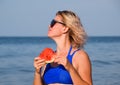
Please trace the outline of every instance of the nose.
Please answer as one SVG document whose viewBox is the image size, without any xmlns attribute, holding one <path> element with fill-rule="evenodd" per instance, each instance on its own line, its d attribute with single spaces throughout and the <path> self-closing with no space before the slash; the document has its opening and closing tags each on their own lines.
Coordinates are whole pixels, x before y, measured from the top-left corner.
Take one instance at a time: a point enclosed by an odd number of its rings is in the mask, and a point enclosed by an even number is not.
<svg viewBox="0 0 120 85">
<path fill-rule="evenodd" d="M 48 27 L 49 31 L 51 28 L 50 24 Z"/>
<path fill-rule="evenodd" d="M 49 24 L 48 28 L 51 28 Z"/>
</svg>

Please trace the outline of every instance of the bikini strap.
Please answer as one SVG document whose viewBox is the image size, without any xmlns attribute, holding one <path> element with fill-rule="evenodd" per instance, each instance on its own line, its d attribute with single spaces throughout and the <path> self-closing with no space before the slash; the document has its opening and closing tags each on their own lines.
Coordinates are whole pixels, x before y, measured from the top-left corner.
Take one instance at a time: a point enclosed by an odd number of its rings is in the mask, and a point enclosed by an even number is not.
<svg viewBox="0 0 120 85">
<path fill-rule="evenodd" d="M 75 53 L 79 50 L 81 49 L 79 48 L 76 50 L 70 55 L 72 48 L 72 46 L 71 46 L 68 53 L 67 57 L 71 64 L 72 64 L 72 59 Z"/>
<path fill-rule="evenodd" d="M 73 52 L 71 56 L 73 56 L 76 52 L 77 51 L 81 49 L 79 48 Z M 69 50 L 68 55 L 70 55 L 72 48 L 72 44 Z"/>
<path fill-rule="evenodd" d="M 73 52 L 71 56 L 73 57 L 74 54 L 79 50 L 81 49 L 79 48 Z"/>
<path fill-rule="evenodd" d="M 71 45 L 69 50 L 68 55 L 70 55 L 72 49 L 72 45 Z"/>
</svg>

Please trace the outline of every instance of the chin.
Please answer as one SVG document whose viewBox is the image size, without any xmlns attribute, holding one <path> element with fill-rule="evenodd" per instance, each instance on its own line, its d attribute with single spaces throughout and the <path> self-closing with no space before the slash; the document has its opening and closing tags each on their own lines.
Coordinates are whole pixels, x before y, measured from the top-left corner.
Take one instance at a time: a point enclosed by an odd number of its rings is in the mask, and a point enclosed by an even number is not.
<svg viewBox="0 0 120 85">
<path fill-rule="evenodd" d="M 47 34 L 48 37 L 50 37 L 50 34 Z"/>
<path fill-rule="evenodd" d="M 52 35 L 48 34 L 47 36 L 50 38 L 52 38 Z"/>
</svg>

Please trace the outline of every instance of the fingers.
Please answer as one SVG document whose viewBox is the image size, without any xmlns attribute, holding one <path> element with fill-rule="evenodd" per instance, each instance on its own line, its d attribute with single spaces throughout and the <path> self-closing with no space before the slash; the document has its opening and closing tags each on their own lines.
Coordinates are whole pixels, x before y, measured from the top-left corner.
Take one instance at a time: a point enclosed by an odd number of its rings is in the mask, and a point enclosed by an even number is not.
<svg viewBox="0 0 120 85">
<path fill-rule="evenodd" d="M 44 59 L 39 59 L 41 58 L 37 57 L 34 59 L 34 66 L 36 70 L 40 70 L 40 68 L 46 64 Z"/>
<path fill-rule="evenodd" d="M 40 57 L 36 57 L 34 60 L 34 61 L 36 64 L 45 62 L 45 60 L 43 59 L 38 58 Z"/>
<path fill-rule="evenodd" d="M 54 63 L 60 64 L 60 57 L 55 57 Z"/>
<path fill-rule="evenodd" d="M 56 57 L 54 61 L 54 62 L 58 64 L 62 64 L 64 67 L 65 63 L 66 65 L 67 59 L 66 57 Z"/>
</svg>

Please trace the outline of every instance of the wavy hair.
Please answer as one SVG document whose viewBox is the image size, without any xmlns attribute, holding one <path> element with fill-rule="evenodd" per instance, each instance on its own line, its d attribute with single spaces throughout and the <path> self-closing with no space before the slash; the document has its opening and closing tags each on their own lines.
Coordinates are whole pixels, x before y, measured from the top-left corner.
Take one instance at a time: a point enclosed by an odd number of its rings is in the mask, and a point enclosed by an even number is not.
<svg viewBox="0 0 120 85">
<path fill-rule="evenodd" d="M 62 10 L 64 11 L 59 11 L 55 14 L 58 15 L 60 15 L 62 17 L 62 21 L 65 23 L 65 27 L 66 25 L 69 29 L 68 33 L 69 31 L 69 39 L 73 47 L 75 47 L 79 48 L 83 47 L 86 41 L 87 35 L 85 31 L 86 30 L 84 30 L 79 17 L 73 12 L 68 10 Z"/>
</svg>

